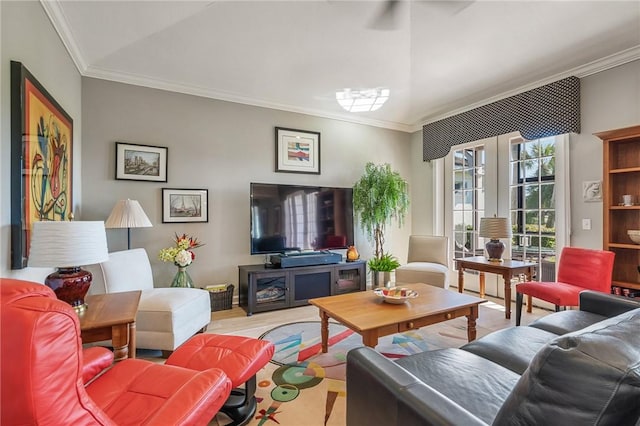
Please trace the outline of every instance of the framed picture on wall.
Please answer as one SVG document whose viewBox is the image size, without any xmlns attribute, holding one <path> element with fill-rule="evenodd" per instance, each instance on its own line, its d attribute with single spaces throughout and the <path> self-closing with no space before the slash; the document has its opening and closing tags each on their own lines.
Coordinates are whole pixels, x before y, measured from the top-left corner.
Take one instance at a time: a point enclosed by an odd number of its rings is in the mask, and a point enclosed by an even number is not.
<svg viewBox="0 0 640 426">
<path fill-rule="evenodd" d="M 162 223 L 179 223 L 202 222 L 208 222 L 208 189 L 184 189 L 162 188 Z"/>
<path fill-rule="evenodd" d="M 27 266 L 28 254 L 32 224 L 37 221 L 62 221 L 70 219 L 73 206 L 72 194 L 73 148 L 73 119 L 27 69 L 21 62 L 11 61 L 11 242 L 11 269 L 20 269 Z"/>
<path fill-rule="evenodd" d="M 281 172 L 315 174 L 320 174 L 320 133 L 316 132 L 275 127 L 276 139 L 276 163 L 275 172 Z"/>
<path fill-rule="evenodd" d="M 131 180 L 161 182 L 167 182 L 167 164 L 168 148 L 164 147 L 134 144 L 120 142 L 116 142 L 116 180 Z"/>
</svg>

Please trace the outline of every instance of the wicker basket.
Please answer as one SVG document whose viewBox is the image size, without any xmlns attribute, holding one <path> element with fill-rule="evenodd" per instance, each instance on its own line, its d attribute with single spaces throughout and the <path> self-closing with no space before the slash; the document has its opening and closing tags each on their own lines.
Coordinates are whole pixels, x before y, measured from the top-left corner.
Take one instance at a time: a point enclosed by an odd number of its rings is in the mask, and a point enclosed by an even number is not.
<svg viewBox="0 0 640 426">
<path fill-rule="evenodd" d="M 209 291 L 211 307 L 211 310 L 214 311 L 227 310 L 232 308 L 232 303 L 234 288 L 234 284 L 227 284 L 226 290 L 220 291 Z"/>
</svg>

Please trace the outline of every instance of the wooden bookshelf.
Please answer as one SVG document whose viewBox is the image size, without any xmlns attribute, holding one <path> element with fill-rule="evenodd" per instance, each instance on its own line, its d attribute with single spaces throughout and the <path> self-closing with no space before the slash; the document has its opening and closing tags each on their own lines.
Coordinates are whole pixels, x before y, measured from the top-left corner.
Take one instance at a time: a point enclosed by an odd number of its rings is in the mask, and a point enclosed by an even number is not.
<svg viewBox="0 0 640 426">
<path fill-rule="evenodd" d="M 631 127 L 596 133 L 603 142 L 603 249 L 612 251 L 616 254 L 613 275 L 613 285 L 624 289 L 635 290 L 640 290 L 640 245 L 632 242 L 626 231 L 630 229 L 640 229 L 640 126 Z M 622 206 L 622 197 L 626 193 L 634 196 L 634 206 Z"/>
</svg>

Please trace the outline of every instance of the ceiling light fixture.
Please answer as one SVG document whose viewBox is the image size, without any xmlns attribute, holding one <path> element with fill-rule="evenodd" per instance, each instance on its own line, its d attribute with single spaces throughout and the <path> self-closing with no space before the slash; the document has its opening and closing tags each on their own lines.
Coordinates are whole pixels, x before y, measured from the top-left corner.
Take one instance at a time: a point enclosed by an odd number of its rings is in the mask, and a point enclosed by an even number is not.
<svg viewBox="0 0 640 426">
<path fill-rule="evenodd" d="M 336 100 L 344 109 L 350 112 L 360 112 L 375 111 L 381 107 L 386 102 L 390 95 L 390 90 L 385 88 L 378 88 L 359 90 L 352 90 L 347 88 L 342 91 L 336 92 Z"/>
</svg>

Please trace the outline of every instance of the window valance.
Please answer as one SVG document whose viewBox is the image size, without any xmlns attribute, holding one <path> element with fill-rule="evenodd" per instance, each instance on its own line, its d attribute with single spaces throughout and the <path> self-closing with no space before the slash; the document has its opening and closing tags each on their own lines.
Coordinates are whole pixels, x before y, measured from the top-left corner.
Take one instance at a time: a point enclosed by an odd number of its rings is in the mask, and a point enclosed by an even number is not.
<svg viewBox="0 0 640 426">
<path fill-rule="evenodd" d="M 446 156 L 452 146 L 517 131 L 526 139 L 534 139 L 573 132 L 580 133 L 580 79 L 572 76 L 465 112 L 423 126 L 423 160 L 428 161 Z"/>
</svg>

